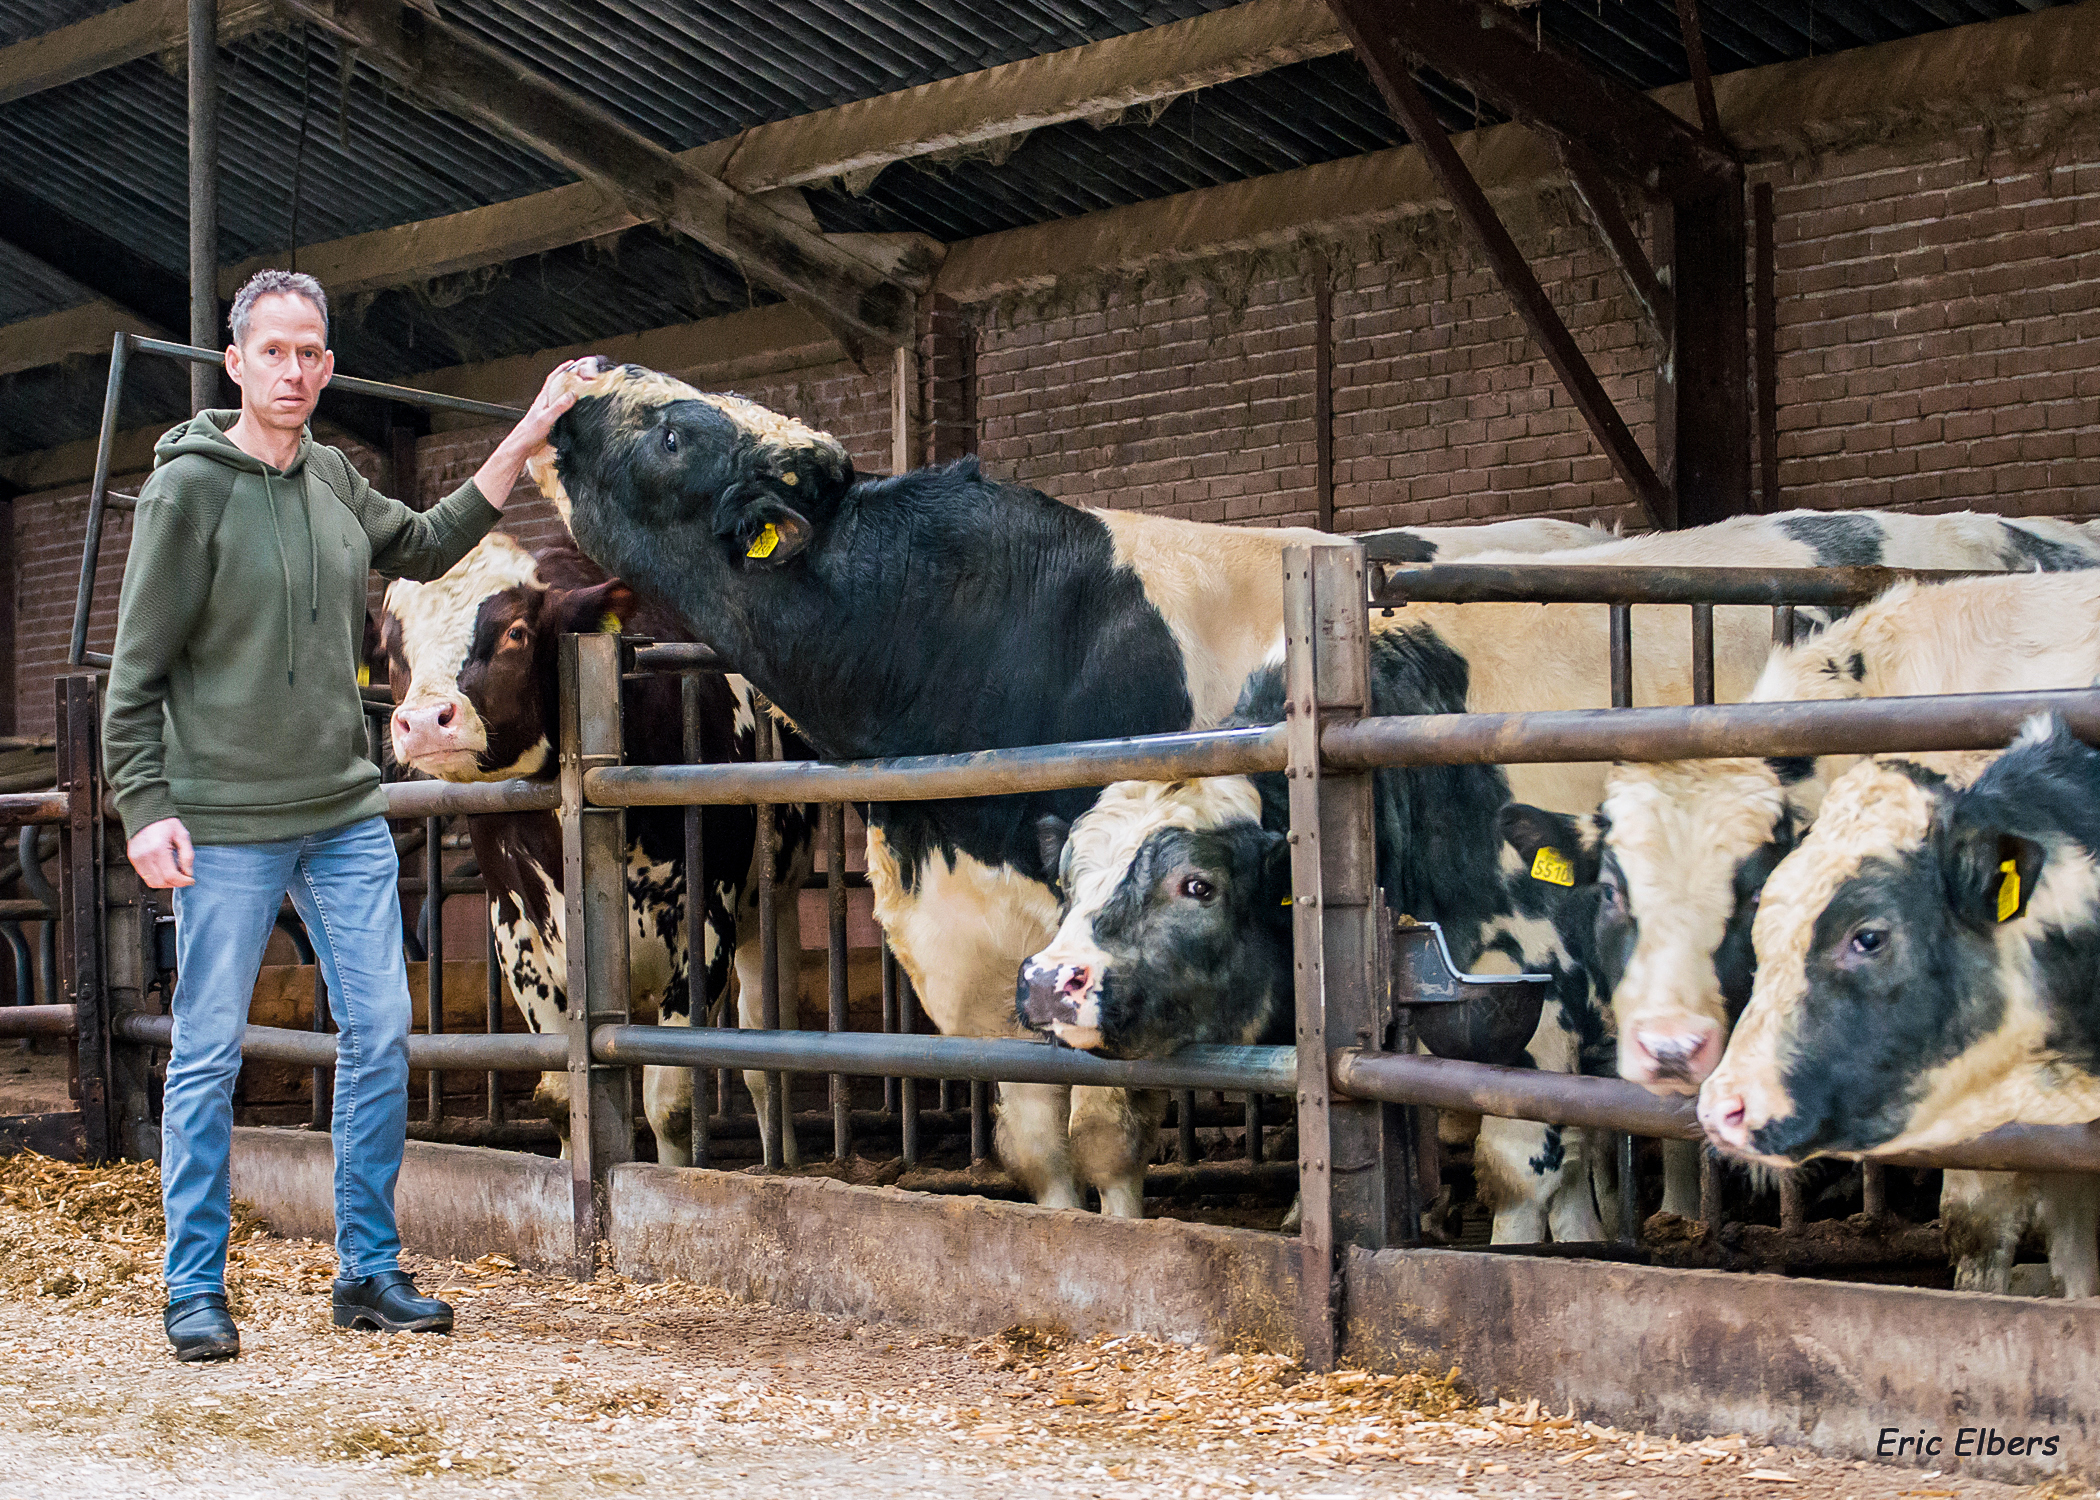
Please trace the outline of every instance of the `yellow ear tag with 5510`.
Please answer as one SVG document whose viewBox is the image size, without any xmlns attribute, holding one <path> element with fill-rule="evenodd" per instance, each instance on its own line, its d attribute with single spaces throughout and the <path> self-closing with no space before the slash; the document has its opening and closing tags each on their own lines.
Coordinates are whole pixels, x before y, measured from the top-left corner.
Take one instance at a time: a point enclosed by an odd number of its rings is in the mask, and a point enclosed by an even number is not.
<svg viewBox="0 0 2100 1500">
<path fill-rule="evenodd" d="M 746 556 L 752 559 L 763 559 L 769 557 L 777 548 L 781 540 L 779 532 L 773 523 L 766 523 L 749 546 Z"/>
<path fill-rule="evenodd" d="M 2019 910 L 2021 895 L 2021 884 L 2015 860 L 2006 860 L 2001 863 L 2000 868 L 2002 878 L 1997 899 L 1997 920 L 2002 923 L 2011 919 Z"/>
<path fill-rule="evenodd" d="M 602 616 L 598 626 L 600 633 L 619 635 L 622 628 L 622 622 L 618 615 L 608 612 Z"/>
<path fill-rule="evenodd" d="M 357 672 L 358 684 L 361 688 L 371 686 L 371 669 L 369 663 L 360 663 Z"/>
<path fill-rule="evenodd" d="M 1559 851 L 1550 847 L 1541 847 L 1535 855 L 1530 872 L 1532 879 L 1565 887 L 1572 887 L 1574 883 L 1574 868 L 1572 862 Z"/>
</svg>

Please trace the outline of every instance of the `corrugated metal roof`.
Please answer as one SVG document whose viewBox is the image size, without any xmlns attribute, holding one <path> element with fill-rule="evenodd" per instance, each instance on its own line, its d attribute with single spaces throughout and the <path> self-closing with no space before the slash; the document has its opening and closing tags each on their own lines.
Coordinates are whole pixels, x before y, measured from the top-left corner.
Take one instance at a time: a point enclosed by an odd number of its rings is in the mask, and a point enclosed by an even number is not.
<svg viewBox="0 0 2100 1500">
<path fill-rule="evenodd" d="M 579 90 L 667 147 L 691 146 L 747 127 L 1206 12 L 1232 0 L 440 0 L 447 16 L 534 68 Z M 1102 129 L 1081 122 L 1038 130 L 1000 158 L 891 166 L 856 196 L 834 186 L 809 194 L 823 228 L 921 231 L 949 241 L 1375 150 L 1404 140 L 1359 63 L 1340 55 L 1225 84 Z M 359 65 L 340 86 L 336 48 L 323 36 L 293 29 L 253 36 L 226 50 L 220 255 L 228 262 L 281 251 L 291 242 L 293 181 L 300 180 L 298 239 L 305 244 L 510 199 L 569 180 L 564 171 L 474 125 L 419 107 Z M 767 300 L 717 257 L 655 230 L 634 230 L 612 247 L 576 246 L 426 287 L 388 291 L 341 310 L 336 344 L 345 370 L 381 378 L 612 336 Z M 135 251 L 178 293 L 187 258 L 185 105 L 181 80 L 150 58 L 0 107 L 0 196 L 17 213 L 99 228 Z M 1829 52 L 2038 8 L 2041 0 L 1738 0 L 1700 7 L 1711 64 L 1717 72 Z M 1638 88 L 1680 81 L 1687 73 L 1674 0 L 1544 0 L 1530 13 L 1541 34 Z M 0 452 L 47 446 L 92 432 L 100 400 L 93 359 L 0 380 Z M 39 33 L 106 8 L 105 0 L 0 0 L 0 42 Z M 0 322 L 58 309 L 74 293 L 0 263 Z M 1423 80 L 1451 129 L 1497 120 L 1465 91 L 1429 74 Z M 183 408 L 179 371 L 160 393 L 169 417 Z"/>
<path fill-rule="evenodd" d="M 64 310 L 92 300 L 94 294 L 58 272 L 0 240 L 0 325 Z"/>
</svg>

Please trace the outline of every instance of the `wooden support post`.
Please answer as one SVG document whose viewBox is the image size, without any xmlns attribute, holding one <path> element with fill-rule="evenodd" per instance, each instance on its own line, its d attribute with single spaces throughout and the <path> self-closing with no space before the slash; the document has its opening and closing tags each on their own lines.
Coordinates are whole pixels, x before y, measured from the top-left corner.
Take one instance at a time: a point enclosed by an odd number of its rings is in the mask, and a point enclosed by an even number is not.
<svg viewBox="0 0 2100 1500">
<path fill-rule="evenodd" d="M 1565 139 L 1554 142 L 1578 199 L 1618 267 L 1657 341 L 1668 347 L 1674 306 L 1668 288 L 1660 283 L 1651 259 L 1627 215 L 1615 188 L 1586 147 Z"/>
<path fill-rule="evenodd" d="M 1325 723 L 1362 716 L 1370 701 L 1367 593 L 1362 548 L 1350 541 L 1285 548 L 1286 701 L 1297 1023 L 1300 1175 L 1302 1198 L 1300 1330 L 1305 1361 L 1314 1369 L 1332 1368 L 1337 1350 L 1341 1257 L 1347 1246 L 1381 1246 L 1387 1220 L 1379 1106 L 1332 1096 L 1328 1060 L 1332 1048 L 1375 1045 L 1380 1030 L 1373 980 L 1377 951 L 1371 774 L 1323 775 L 1318 741 Z"/>
<path fill-rule="evenodd" d="M 1761 510 L 1768 514 L 1779 510 L 1779 481 L 1776 394 L 1776 289 L 1774 199 L 1772 183 L 1760 182 L 1753 187 L 1754 252 L 1753 281 L 1759 502 Z"/>
<path fill-rule="evenodd" d="M 919 395 L 919 364 L 915 349 L 899 346 L 893 354 L 891 405 L 891 473 L 902 474 L 915 467 Z"/>
<path fill-rule="evenodd" d="M 941 465 L 977 452 L 976 363 L 976 329 L 968 313 L 950 297 L 933 293 L 923 298 L 920 325 L 921 424 L 924 435 L 920 462 Z"/>
<path fill-rule="evenodd" d="M 60 891 L 66 992 L 77 1013 L 77 1067 L 86 1161 L 110 1161 L 120 1153 L 120 1132 L 112 1110 L 110 1036 L 103 962 L 103 825 L 98 757 L 98 689 L 93 672 L 74 672 L 57 677 L 59 784 L 67 794 L 67 820 L 62 826 Z"/>
<path fill-rule="evenodd" d="M 627 1023 L 629 1002 L 624 817 L 620 809 L 588 807 L 581 792 L 585 771 L 621 761 L 620 642 L 614 635 L 595 634 L 562 636 L 558 650 L 561 727 L 561 771 L 572 1199 L 575 1228 L 575 1277 L 587 1281 L 595 1275 L 597 1251 L 605 1236 L 605 1183 L 610 1167 L 633 1159 L 633 1107 L 630 1070 L 624 1066 L 598 1066 L 591 1060 L 590 1033 L 595 1025 Z"/>
<path fill-rule="evenodd" d="M 217 14 L 215 0 L 187 0 L 190 343 L 203 348 L 222 347 L 218 297 L 218 208 L 216 188 L 220 161 L 218 107 Z M 212 365 L 188 365 L 192 413 L 217 405 L 220 371 Z"/>
<path fill-rule="evenodd" d="M 1334 482 L 1334 387 L 1335 359 L 1333 313 L 1333 270 L 1327 254 L 1319 253 L 1309 257 L 1308 274 L 1311 279 L 1314 304 L 1313 334 L 1316 525 L 1320 530 L 1332 532 L 1336 529 Z"/>
<path fill-rule="evenodd" d="M 1678 527 L 1707 525 L 1750 510 L 1748 326 L 1745 292 L 1746 231 L 1743 190 L 1739 182 L 1697 199 L 1682 200 L 1661 212 L 1658 255 L 1668 265 L 1675 308 L 1670 356 L 1659 373 L 1656 398 L 1658 466 L 1671 493 Z"/>
</svg>

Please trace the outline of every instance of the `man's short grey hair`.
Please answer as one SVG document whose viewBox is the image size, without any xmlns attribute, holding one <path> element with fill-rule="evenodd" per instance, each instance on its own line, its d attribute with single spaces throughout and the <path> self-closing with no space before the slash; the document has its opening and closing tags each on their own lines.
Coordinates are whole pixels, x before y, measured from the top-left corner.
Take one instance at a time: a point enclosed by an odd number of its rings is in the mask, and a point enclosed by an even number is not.
<svg viewBox="0 0 2100 1500">
<path fill-rule="evenodd" d="M 229 316 L 229 327 L 236 346 L 246 344 L 254 304 L 263 296 L 285 294 L 303 297 L 316 309 L 323 321 L 325 342 L 329 317 L 325 292 L 316 279 L 306 274 L 276 269 L 265 269 L 255 273 L 241 287 L 235 296 Z"/>
</svg>

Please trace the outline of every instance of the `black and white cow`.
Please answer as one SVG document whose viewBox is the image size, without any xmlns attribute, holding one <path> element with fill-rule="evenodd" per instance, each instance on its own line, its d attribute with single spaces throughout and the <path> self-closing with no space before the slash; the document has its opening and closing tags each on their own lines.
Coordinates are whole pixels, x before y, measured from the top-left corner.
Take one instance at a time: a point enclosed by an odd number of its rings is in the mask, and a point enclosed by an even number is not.
<svg viewBox="0 0 2100 1500">
<path fill-rule="evenodd" d="M 1115 784 L 1069 829 L 1049 818 L 1040 827 L 1047 863 L 1054 852 L 1067 904 L 1056 936 L 1021 968 L 1014 999 L 1019 1019 L 1069 1045 L 1118 1057 L 1165 1055 L 1191 1043 L 1289 1042 L 1294 1018 L 1285 777 L 1273 775 Z M 1564 1072 L 1609 1073 L 1616 1052 L 1586 947 L 1595 926 L 1597 835 L 1586 820 L 1511 802 L 1509 770 L 1493 766 L 1414 766 L 1377 771 L 1373 797 L 1378 877 L 1390 909 L 1442 924 L 1456 960 L 1472 973 L 1548 972 L 1556 980 L 1537 1031 L 1517 1064 Z M 1431 606 L 1372 622 L 1371 709 L 1381 715 L 1460 713 L 1474 701 L 1473 665 L 1454 642 L 1503 650 L 1539 644 L 1583 618 L 1573 607 Z M 1524 1121 L 1485 1119 L 1475 1143 L 1475 1176 L 1498 1242 L 1601 1238 L 1591 1173 L 1611 1169 L 1585 1133 Z M 1282 664 L 1272 661 L 1249 679 L 1232 724 L 1273 724 L 1283 718 Z M 1745 667 L 1759 642 L 1737 649 Z"/>
<path fill-rule="evenodd" d="M 1700 1095 L 1699 1117 L 1711 1141 L 1732 1155 L 1783 1167 L 1828 1152 L 1884 1153 L 1949 1145 L 2009 1123 L 2066 1124 L 2100 1118 L 2100 1010 L 2091 987 L 2100 967 L 2100 757 L 2053 718 L 2036 721 L 2003 755 L 1884 756 L 1857 765 L 1833 782 L 1814 827 L 1769 878 L 1754 928 L 1760 963 L 1750 1002 Z M 2100 1177 L 1948 1171 L 1940 1210 L 1960 1287 L 2006 1291 L 2022 1237 L 2040 1234 L 2057 1288 L 2067 1297 L 2100 1296 Z"/>
<path fill-rule="evenodd" d="M 671 641 L 691 638 L 674 613 L 613 579 L 568 545 L 532 551 L 494 532 L 439 580 L 395 583 L 387 591 L 382 634 L 396 706 L 390 728 L 396 762 L 456 783 L 554 776 L 558 732 L 557 641 L 562 634 L 606 629 Z M 531 1030 L 560 1030 L 567 1008 L 561 832 L 556 812 L 470 816 L 469 835 L 489 893 L 498 960 Z M 626 814 L 632 1005 L 636 1020 L 691 1025 L 683 810 L 639 807 Z M 756 1025 L 760 977 L 754 813 L 749 807 L 709 807 L 702 813 L 705 913 L 700 956 L 711 1011 L 737 983 L 743 1024 Z M 685 760 L 678 679 L 661 676 L 624 687 L 625 757 L 633 764 L 671 764 Z M 792 1025 L 799 980 L 796 894 L 811 862 L 810 821 L 799 806 L 776 812 L 781 835 L 777 864 L 782 1023 Z M 742 680 L 711 673 L 700 676 L 703 760 L 749 760 L 755 751 L 754 703 Z M 691 1069 L 652 1067 L 644 1070 L 644 1104 L 662 1163 L 684 1165 L 691 1160 Z M 567 1137 L 568 1104 L 566 1073 L 545 1074 L 535 1097 Z M 766 1074 L 748 1074 L 763 1128 L 770 1130 Z"/>
<path fill-rule="evenodd" d="M 1594 525 L 1537 517 L 1529 517 L 1474 525 L 1394 527 L 1356 534 L 1354 540 L 1367 544 L 1378 542 L 1390 561 L 1418 564 L 1469 561 L 1480 555 L 1531 556 L 1590 547 L 1616 539 L 1616 533 Z"/>
</svg>

